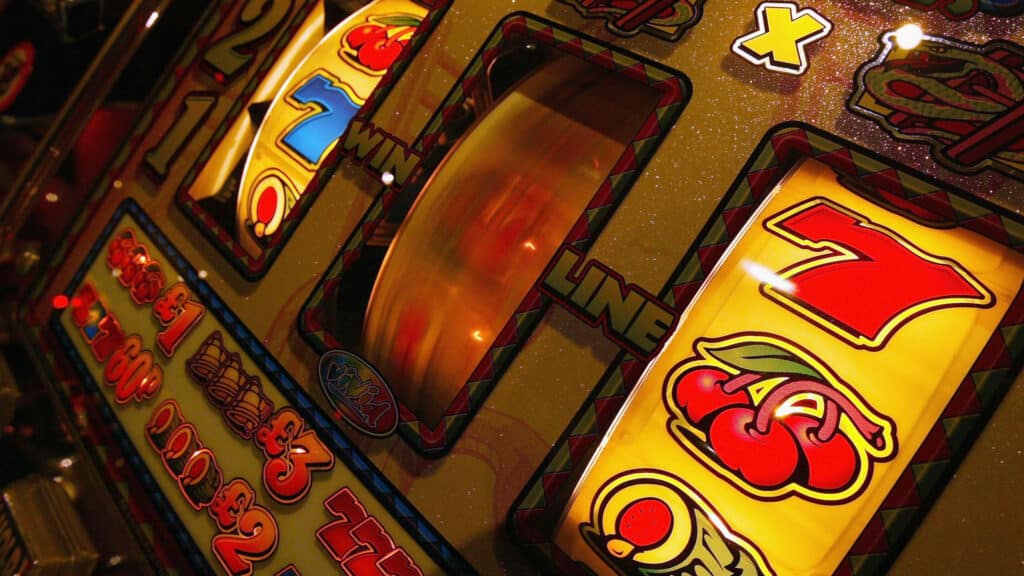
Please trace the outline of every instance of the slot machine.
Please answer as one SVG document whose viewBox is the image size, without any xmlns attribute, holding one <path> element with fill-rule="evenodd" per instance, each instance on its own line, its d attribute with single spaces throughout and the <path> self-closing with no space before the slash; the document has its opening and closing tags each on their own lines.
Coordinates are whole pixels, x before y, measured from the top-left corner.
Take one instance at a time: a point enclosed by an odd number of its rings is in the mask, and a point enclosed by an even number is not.
<svg viewBox="0 0 1024 576">
<path fill-rule="evenodd" d="M 702 0 L 213 0 L 153 90 L 116 155 L 21 298 L 24 338 L 86 443 L 152 571 L 236 576 L 493 574 L 838 575 L 1020 572 L 1021 394 L 1018 378 L 1024 353 L 1024 120 L 1024 6 L 1016 0 L 818 0 L 715 3 Z"/>
</svg>

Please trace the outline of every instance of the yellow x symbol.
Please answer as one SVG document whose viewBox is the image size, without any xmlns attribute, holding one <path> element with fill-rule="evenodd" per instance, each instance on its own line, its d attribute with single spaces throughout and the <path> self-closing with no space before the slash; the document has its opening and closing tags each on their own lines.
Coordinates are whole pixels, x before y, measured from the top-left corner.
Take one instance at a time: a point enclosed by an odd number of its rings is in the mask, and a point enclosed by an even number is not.
<svg viewBox="0 0 1024 576">
<path fill-rule="evenodd" d="M 825 37 L 830 33 L 832 25 L 828 20 L 809 8 L 798 11 L 797 5 L 789 2 L 766 2 L 758 5 L 757 14 L 758 30 L 736 39 L 732 46 L 733 52 L 755 65 L 762 65 L 770 70 L 796 75 L 803 74 L 809 66 L 804 48 L 807 44 Z"/>
</svg>

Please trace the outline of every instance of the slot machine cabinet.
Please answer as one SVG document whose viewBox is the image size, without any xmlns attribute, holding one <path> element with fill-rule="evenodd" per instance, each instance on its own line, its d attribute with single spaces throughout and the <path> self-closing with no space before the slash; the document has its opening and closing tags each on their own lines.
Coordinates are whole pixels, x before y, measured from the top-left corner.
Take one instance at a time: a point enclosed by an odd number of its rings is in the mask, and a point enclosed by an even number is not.
<svg viewBox="0 0 1024 576">
<path fill-rule="evenodd" d="M 1017 571 L 1019 421 L 1024 222 L 1020 215 L 1024 39 L 1017 2 L 744 2 L 579 0 L 330 2 L 222 0 L 211 4 L 51 260 L 24 294 L 24 329 L 64 400 L 97 444 L 96 461 L 123 460 L 114 482 L 155 568 L 230 574 L 907 574 Z"/>
</svg>

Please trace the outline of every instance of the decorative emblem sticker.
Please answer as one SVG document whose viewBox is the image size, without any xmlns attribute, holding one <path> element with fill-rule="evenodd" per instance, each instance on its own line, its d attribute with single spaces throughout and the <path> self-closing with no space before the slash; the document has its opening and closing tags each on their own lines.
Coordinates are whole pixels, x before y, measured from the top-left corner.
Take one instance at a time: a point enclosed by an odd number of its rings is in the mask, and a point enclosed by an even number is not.
<svg viewBox="0 0 1024 576">
<path fill-rule="evenodd" d="M 930 143 L 935 159 L 949 169 L 967 173 L 994 168 L 1019 179 L 1024 178 L 1024 63 L 1024 48 L 1001 40 L 983 46 L 957 42 L 946 38 L 923 35 L 915 46 L 901 47 L 899 32 L 891 32 L 881 36 L 881 50 L 875 59 L 865 64 L 857 74 L 857 87 L 850 101 L 851 111 L 872 118 L 896 139 Z"/>
<path fill-rule="evenodd" d="M 728 574 L 735 576 L 774 575 L 773 571 L 760 551 L 751 543 L 730 529 L 721 516 L 693 489 L 677 477 L 658 470 L 635 470 L 618 475 L 607 482 L 598 492 L 591 506 L 590 521 L 580 526 L 580 532 L 588 544 L 610 565 L 623 575 L 651 575 Z"/>
<path fill-rule="evenodd" d="M 383 437 L 391 435 L 397 429 L 398 419 L 397 403 L 390 388 L 381 374 L 367 361 L 352 353 L 341 350 L 333 350 L 324 354 L 320 359 L 318 373 L 321 386 L 332 407 L 350 424 L 363 433 L 375 437 Z"/>
<path fill-rule="evenodd" d="M 644 32 L 671 41 L 679 40 L 686 30 L 696 25 L 702 14 L 704 0 L 558 0 L 574 7 L 579 14 L 586 18 L 606 18 L 608 29 L 619 36 L 632 36 Z"/>
<path fill-rule="evenodd" d="M 897 454 L 896 425 L 891 419 L 875 410 L 824 363 L 794 343 L 773 335 L 758 333 L 743 333 L 717 339 L 698 339 L 694 347 L 695 355 L 675 365 L 664 383 L 664 400 L 671 415 L 668 425 L 671 436 L 709 468 L 744 491 L 761 499 L 780 499 L 794 494 L 815 502 L 843 502 L 855 498 L 868 485 L 874 464 L 892 459 Z"/>
</svg>

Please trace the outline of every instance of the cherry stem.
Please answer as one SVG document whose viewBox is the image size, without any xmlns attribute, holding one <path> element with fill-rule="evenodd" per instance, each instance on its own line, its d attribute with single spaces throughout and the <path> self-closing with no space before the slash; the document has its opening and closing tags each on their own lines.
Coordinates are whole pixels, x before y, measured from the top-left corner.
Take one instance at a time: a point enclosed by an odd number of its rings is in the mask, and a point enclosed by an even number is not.
<svg viewBox="0 0 1024 576">
<path fill-rule="evenodd" d="M 830 398 L 825 398 L 825 404 L 823 414 L 823 418 L 820 425 L 814 433 L 817 438 L 822 442 L 826 442 L 831 439 L 838 429 L 841 413 L 836 404 Z"/>
<path fill-rule="evenodd" d="M 722 389 L 726 393 L 733 393 L 758 381 L 762 378 L 762 375 L 754 373 L 740 373 L 740 374 L 731 378 L 724 384 Z"/>
<path fill-rule="evenodd" d="M 815 433 L 819 441 L 828 441 L 838 428 L 839 412 L 845 413 L 861 436 L 870 442 L 877 448 L 882 448 L 885 439 L 881 436 L 881 427 L 868 419 L 851 400 L 835 389 L 820 382 L 809 380 L 796 380 L 782 385 L 771 391 L 760 405 L 754 424 L 755 429 L 762 435 L 766 434 L 778 408 L 793 396 L 802 393 L 811 393 L 820 395 L 825 400 L 824 421 Z"/>
</svg>

